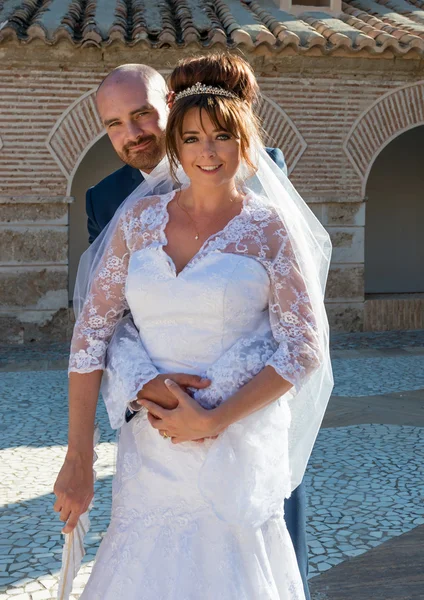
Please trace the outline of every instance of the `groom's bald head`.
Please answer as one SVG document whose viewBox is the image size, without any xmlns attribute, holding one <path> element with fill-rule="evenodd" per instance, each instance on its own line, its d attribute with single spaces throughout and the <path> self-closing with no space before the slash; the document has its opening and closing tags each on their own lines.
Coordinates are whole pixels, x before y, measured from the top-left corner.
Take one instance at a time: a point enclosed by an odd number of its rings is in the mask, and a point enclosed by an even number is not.
<svg viewBox="0 0 424 600">
<path fill-rule="evenodd" d="M 101 90 L 106 90 L 111 86 L 119 85 L 129 81 L 139 81 L 145 86 L 157 91 L 158 93 L 162 93 L 166 99 L 167 87 L 165 80 L 161 74 L 150 66 L 142 64 L 126 64 L 115 68 L 106 76 L 100 84 L 97 90 L 97 96 Z"/>
<path fill-rule="evenodd" d="M 164 134 L 168 112 L 166 101 L 167 93 L 166 83 L 162 75 L 154 69 L 146 65 L 136 64 L 129 64 L 118 67 L 108 74 L 99 86 L 96 96 L 96 102 L 99 114 L 111 141 L 117 153 L 123 161 L 132 166 L 147 172 L 151 171 L 160 161 L 165 153 L 165 145 Z"/>
</svg>

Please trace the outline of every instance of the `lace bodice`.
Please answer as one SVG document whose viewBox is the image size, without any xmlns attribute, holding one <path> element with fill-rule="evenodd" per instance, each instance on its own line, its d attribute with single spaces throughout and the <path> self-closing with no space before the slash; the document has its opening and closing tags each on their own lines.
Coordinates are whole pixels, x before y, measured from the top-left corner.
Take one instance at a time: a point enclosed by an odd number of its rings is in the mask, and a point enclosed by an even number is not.
<svg viewBox="0 0 424 600">
<path fill-rule="evenodd" d="M 117 225 L 75 326 L 71 349 L 70 370 L 82 373 L 104 368 L 106 349 L 116 324 L 126 310 L 130 308 L 144 346 L 158 370 L 203 372 L 243 336 L 271 329 L 278 346 L 267 362 L 283 377 L 295 385 L 316 366 L 318 360 L 313 317 L 300 274 L 297 270 L 289 239 L 277 213 L 259 197 L 252 195 L 247 196 L 240 214 L 233 218 L 224 229 L 208 239 L 199 251 L 177 276 L 172 260 L 163 249 L 167 244 L 165 229 L 169 218 L 167 207 L 174 197 L 174 193 L 142 199 L 125 213 Z"/>
<path fill-rule="evenodd" d="M 87 298 L 75 326 L 71 349 L 70 370 L 82 373 L 104 368 L 106 349 L 116 324 L 126 310 L 130 309 L 140 332 L 143 343 L 153 363 L 161 369 L 203 371 L 228 350 L 243 335 L 271 329 L 278 346 L 267 362 L 283 377 L 295 385 L 316 366 L 318 360 L 313 317 L 286 231 L 277 214 L 259 197 L 252 195 L 247 196 L 240 214 L 233 218 L 222 231 L 210 237 L 178 276 L 172 261 L 163 248 L 167 245 L 165 230 L 169 218 L 167 208 L 176 192 L 165 195 L 142 199 L 123 215 L 101 262 Z M 193 345 L 193 334 L 198 340 Z"/>
</svg>

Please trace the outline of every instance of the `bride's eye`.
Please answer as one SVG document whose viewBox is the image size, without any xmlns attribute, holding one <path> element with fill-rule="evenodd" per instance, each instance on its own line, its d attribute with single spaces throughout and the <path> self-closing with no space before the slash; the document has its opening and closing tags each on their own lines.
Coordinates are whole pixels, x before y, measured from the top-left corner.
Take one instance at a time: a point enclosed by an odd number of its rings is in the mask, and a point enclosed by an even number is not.
<svg viewBox="0 0 424 600">
<path fill-rule="evenodd" d="M 222 133 L 217 136 L 217 140 L 221 140 L 226 141 L 224 140 L 229 140 L 231 139 L 231 135 L 230 134 Z"/>
<path fill-rule="evenodd" d="M 184 143 L 192 143 L 198 140 L 197 139 L 196 137 L 189 137 L 184 140 Z"/>
</svg>

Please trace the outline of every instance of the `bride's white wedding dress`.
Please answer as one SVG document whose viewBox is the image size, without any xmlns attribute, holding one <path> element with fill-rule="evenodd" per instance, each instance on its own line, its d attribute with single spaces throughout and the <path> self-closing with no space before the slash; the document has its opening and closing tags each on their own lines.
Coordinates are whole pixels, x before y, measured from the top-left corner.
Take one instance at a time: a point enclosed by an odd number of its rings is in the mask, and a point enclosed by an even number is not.
<svg viewBox="0 0 424 600">
<path fill-rule="evenodd" d="M 173 444 L 150 426 L 144 410 L 122 425 L 126 407 L 118 388 L 108 409 L 112 424 L 121 425 L 110 526 L 101 544 L 92 574 L 80 600 L 304 600 L 303 588 L 292 544 L 283 518 L 283 499 L 290 494 L 287 442 L 290 413 L 285 398 L 235 424 L 214 442 Z M 159 372 L 184 372 L 211 376 L 212 387 L 195 395 L 204 406 L 211 407 L 226 399 L 268 364 L 296 387 L 315 369 L 319 361 L 314 335 L 314 320 L 285 230 L 277 214 L 259 196 L 247 195 L 241 212 L 220 232 L 210 238 L 179 274 L 166 251 L 167 207 L 176 193 L 140 200 L 122 217 L 77 322 L 72 343 L 70 370 L 83 373 L 104 367 L 107 344 L 123 311 L 130 309 L 146 352 L 145 383 Z M 127 355 L 121 371 L 129 374 L 132 364 L 144 357 Z"/>
</svg>

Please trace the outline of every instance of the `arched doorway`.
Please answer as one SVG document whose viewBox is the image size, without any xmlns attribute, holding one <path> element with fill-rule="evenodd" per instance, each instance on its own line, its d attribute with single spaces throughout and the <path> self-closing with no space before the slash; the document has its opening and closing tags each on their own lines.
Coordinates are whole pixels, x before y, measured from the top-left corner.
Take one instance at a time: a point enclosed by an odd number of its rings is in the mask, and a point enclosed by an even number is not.
<svg viewBox="0 0 424 600">
<path fill-rule="evenodd" d="M 80 257 L 88 246 L 87 218 L 85 208 L 85 197 L 87 189 L 96 184 L 108 175 L 124 165 L 116 154 L 107 135 L 103 135 L 88 151 L 79 165 L 72 180 L 71 195 L 76 199 L 70 208 L 69 258 L 69 298 L 72 300 L 77 270 Z"/>
<path fill-rule="evenodd" d="M 402 134 L 389 143 L 377 157 L 371 169 L 366 187 L 365 268 L 365 291 L 369 299 L 381 294 L 396 297 L 408 297 L 407 295 L 424 293 L 424 237 L 423 233 L 424 215 L 424 126 L 418 126 Z"/>
</svg>

